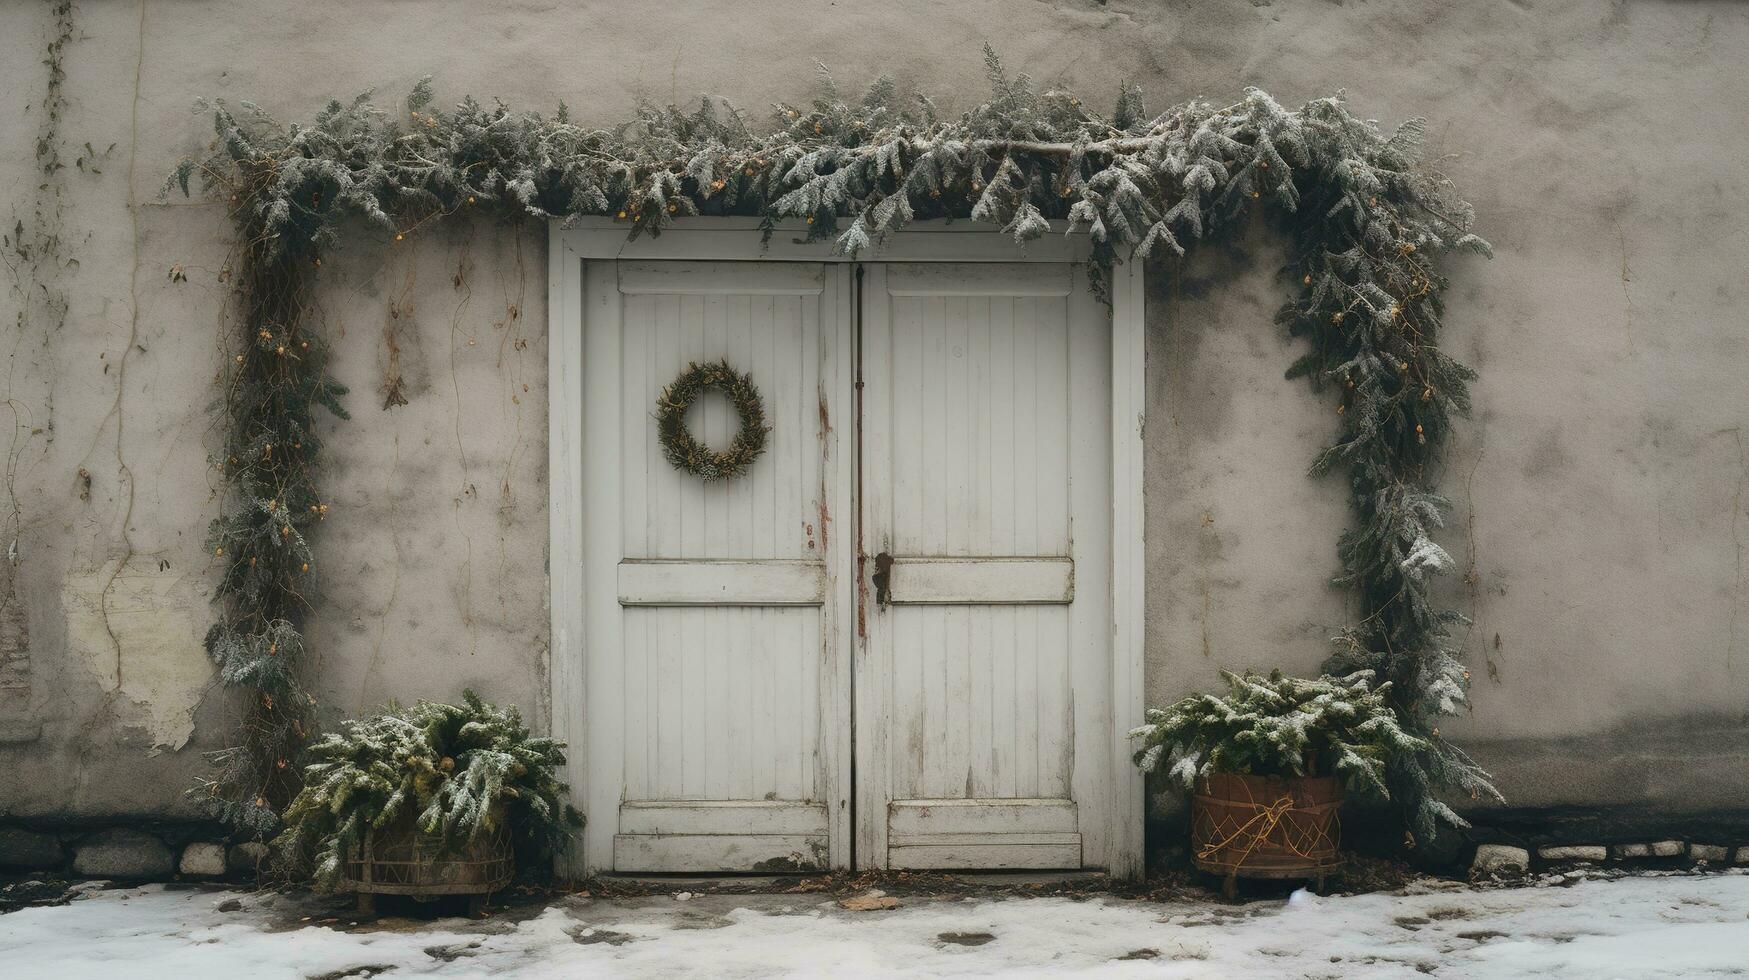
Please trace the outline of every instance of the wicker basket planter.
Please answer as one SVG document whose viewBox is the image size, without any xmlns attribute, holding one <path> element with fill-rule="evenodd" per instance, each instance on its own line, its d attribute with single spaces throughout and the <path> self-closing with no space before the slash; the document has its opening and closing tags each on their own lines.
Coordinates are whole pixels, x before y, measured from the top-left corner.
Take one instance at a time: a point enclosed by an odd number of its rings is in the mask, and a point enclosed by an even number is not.
<svg viewBox="0 0 1749 980">
<path fill-rule="evenodd" d="M 1223 894 L 1234 897 L 1237 877 L 1313 879 L 1320 891 L 1328 874 L 1339 869 L 1340 809 L 1345 791 L 1335 777 L 1272 777 L 1213 772 L 1200 780 L 1192 799 L 1191 818 L 1192 858 L 1196 868 L 1224 877 Z"/>
<path fill-rule="evenodd" d="M 348 886 L 357 893 L 360 912 L 368 914 L 374 911 L 374 894 L 406 895 L 425 901 L 448 895 L 469 895 L 471 911 L 477 911 L 488 895 L 509 885 L 515 870 L 514 851 L 508 834 L 508 821 L 500 813 L 496 831 L 451 848 L 443 848 L 439 837 L 418 830 L 411 812 L 389 826 L 370 833 L 345 863 L 344 876 Z"/>
</svg>

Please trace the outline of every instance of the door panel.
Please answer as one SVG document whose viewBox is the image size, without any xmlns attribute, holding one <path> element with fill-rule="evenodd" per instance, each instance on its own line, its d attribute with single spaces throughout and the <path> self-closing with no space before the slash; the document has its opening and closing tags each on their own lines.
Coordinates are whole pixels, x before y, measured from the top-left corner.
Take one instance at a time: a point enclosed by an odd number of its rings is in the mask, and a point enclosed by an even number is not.
<svg viewBox="0 0 1749 980">
<path fill-rule="evenodd" d="M 850 264 L 590 261 L 585 266 L 583 575 L 588 869 L 694 873 L 860 867 L 1055 868 L 1103 865 L 1110 783 L 1110 317 L 1071 264 L 866 264 L 860 290 Z M 768 450 L 742 478 L 706 484 L 664 460 L 654 421 L 657 394 L 690 362 L 722 358 L 754 377 L 772 427 Z M 709 445 L 727 445 L 738 425 L 728 404 L 707 397 L 691 411 L 692 430 Z M 857 800 L 851 809 L 853 727 Z"/>
<path fill-rule="evenodd" d="M 802 263 L 600 262 L 586 266 L 585 411 L 585 525 L 590 815 L 586 844 L 592 867 L 622 871 L 744 871 L 849 866 L 849 626 L 843 617 L 852 568 L 847 539 L 834 523 L 850 506 L 849 428 L 834 422 L 850 391 L 850 277 L 846 268 Z M 689 363 L 719 359 L 750 375 L 760 391 L 771 430 L 767 451 L 740 478 L 708 483 L 675 468 L 664 458 L 654 417 L 658 395 Z M 740 424 L 727 401 L 708 394 L 688 414 L 693 433 L 710 446 L 727 446 Z"/>
<path fill-rule="evenodd" d="M 1109 393 L 1109 318 L 1071 265 L 884 265 L 868 266 L 863 289 L 863 547 L 870 594 L 862 599 L 857 708 L 859 863 L 913 867 L 1078 867 L 1101 860 L 1102 827 L 1082 828 L 1081 802 L 1097 807 L 1106 775 L 1098 717 L 1109 717 Z"/>
</svg>

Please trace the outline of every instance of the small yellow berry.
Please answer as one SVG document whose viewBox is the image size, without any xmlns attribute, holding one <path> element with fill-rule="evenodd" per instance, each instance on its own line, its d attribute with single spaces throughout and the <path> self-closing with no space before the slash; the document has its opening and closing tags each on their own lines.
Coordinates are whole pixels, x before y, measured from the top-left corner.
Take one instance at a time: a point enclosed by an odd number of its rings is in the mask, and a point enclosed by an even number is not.
<svg viewBox="0 0 1749 980">
<path fill-rule="evenodd" d="M 394 241 L 400 241 L 404 240 L 404 235 L 400 233 L 396 233 Z"/>
</svg>

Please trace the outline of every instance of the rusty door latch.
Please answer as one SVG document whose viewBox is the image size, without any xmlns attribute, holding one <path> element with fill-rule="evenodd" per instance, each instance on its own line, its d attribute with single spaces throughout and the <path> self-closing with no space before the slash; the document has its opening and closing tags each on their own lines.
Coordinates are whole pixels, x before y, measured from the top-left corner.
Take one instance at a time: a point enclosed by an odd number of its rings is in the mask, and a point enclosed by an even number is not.
<svg viewBox="0 0 1749 980">
<path fill-rule="evenodd" d="M 874 557 L 875 569 L 871 579 L 876 591 L 876 597 L 877 607 L 884 608 L 891 604 L 891 579 L 894 557 L 888 552 L 881 552 Z"/>
</svg>

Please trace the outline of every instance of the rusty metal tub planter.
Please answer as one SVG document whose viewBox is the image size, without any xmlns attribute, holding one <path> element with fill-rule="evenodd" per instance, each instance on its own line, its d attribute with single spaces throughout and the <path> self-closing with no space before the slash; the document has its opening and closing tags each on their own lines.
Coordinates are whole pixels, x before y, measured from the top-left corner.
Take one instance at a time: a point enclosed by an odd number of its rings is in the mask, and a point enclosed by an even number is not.
<svg viewBox="0 0 1749 980">
<path fill-rule="evenodd" d="M 469 895 L 471 912 L 479 911 L 487 896 L 508 886 L 514 877 L 515 861 L 506 814 L 497 814 L 494 830 L 446 849 L 439 836 L 420 831 L 411 812 L 389 826 L 367 834 L 355 853 L 345 861 L 344 878 L 349 888 L 357 893 L 359 911 L 368 914 L 374 911 L 374 896 L 380 894 L 409 896 L 424 902 L 448 895 Z"/>
<path fill-rule="evenodd" d="M 1236 894 L 1236 878 L 1311 879 L 1321 892 L 1326 877 L 1339 869 L 1340 811 L 1345 789 L 1336 777 L 1281 777 L 1212 772 L 1200 781 L 1192 798 L 1191 817 L 1192 861 L 1198 869 L 1224 877 L 1223 894 L 1230 898 Z"/>
</svg>

